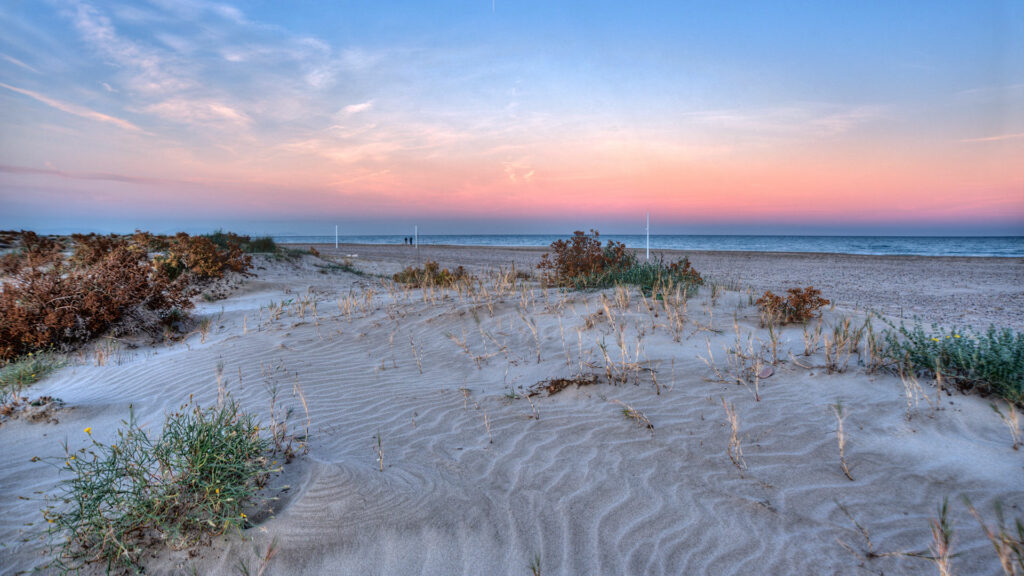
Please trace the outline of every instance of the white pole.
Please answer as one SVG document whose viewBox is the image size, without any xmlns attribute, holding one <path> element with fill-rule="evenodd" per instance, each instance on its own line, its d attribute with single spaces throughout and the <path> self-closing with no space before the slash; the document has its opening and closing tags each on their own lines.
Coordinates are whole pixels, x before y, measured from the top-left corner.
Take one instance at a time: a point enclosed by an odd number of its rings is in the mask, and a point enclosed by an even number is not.
<svg viewBox="0 0 1024 576">
<path fill-rule="evenodd" d="M 646 258 L 649 262 L 650 252 L 650 215 L 647 211 L 646 234 Z"/>
<path fill-rule="evenodd" d="M 338 247 L 338 225 L 336 225 L 335 230 L 335 235 L 336 239 L 335 240 L 335 244 L 336 250 Z"/>
<path fill-rule="evenodd" d="M 414 225 L 414 244 L 418 249 L 418 225 Z"/>
</svg>

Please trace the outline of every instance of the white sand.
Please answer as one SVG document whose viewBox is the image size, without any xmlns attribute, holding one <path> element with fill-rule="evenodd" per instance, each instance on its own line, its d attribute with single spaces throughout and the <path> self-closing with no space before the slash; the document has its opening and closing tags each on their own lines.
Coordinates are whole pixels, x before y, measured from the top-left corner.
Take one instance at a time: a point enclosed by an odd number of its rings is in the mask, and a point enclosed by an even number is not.
<svg viewBox="0 0 1024 576">
<path fill-rule="evenodd" d="M 308 455 L 293 462 L 275 483 L 274 515 L 251 513 L 260 523 L 243 534 L 223 537 L 191 559 L 183 552 L 162 553 L 148 563 L 152 574 L 235 574 L 240 559 L 255 567 L 259 550 L 276 538 L 279 550 L 265 574 L 530 574 L 529 563 L 539 555 L 542 574 L 935 574 L 928 561 L 904 556 L 859 557 L 839 544 L 841 540 L 863 555 L 867 543 L 836 503 L 842 503 L 869 532 L 875 552 L 925 551 L 930 543 L 929 521 L 944 498 L 949 496 L 955 528 L 955 574 L 996 574 L 999 570 L 992 548 L 959 499 L 967 495 L 991 522 L 994 502 L 1002 502 L 1009 518 L 1024 518 L 1024 451 L 1012 451 L 1009 432 L 982 397 L 945 396 L 937 413 L 922 399 L 908 421 L 903 386 L 896 376 L 865 373 L 855 355 L 843 374 L 825 374 L 823 353 L 805 357 L 801 326 L 785 328 L 780 341 L 806 368 L 786 359 L 761 383 L 759 403 L 752 387 L 715 382 L 703 361 L 709 340 L 718 368 L 727 371 L 725 347 L 734 345 L 733 318 L 744 337 L 768 339 L 745 292 L 725 292 L 712 307 L 708 289 L 689 301 L 685 326 L 677 343 L 662 309 L 656 318 L 634 292 L 627 308 L 609 307 L 623 332 L 629 360 L 639 359 L 640 372 L 627 383 L 607 383 L 601 341 L 615 362 L 623 360 L 615 329 L 599 311 L 603 293 L 546 293 L 534 285 L 488 299 L 435 291 L 387 292 L 378 279 L 334 272 L 321 275 L 310 257 L 299 266 L 271 262 L 226 301 L 200 304 L 197 313 L 215 318 L 205 344 L 197 333 L 181 343 L 123 350 L 104 366 L 94 366 L 90 355 L 31 388 L 30 396 L 54 395 L 67 402 L 58 424 L 11 420 L 0 425 L 1 574 L 15 574 L 44 565 L 40 495 L 55 488 L 57 471 L 30 458 L 60 455 L 64 438 L 74 448 L 86 444 L 86 425 L 100 441 L 110 441 L 131 404 L 141 420 L 158 431 L 165 413 L 193 395 L 207 405 L 216 400 L 216 365 L 222 360 L 232 393 L 247 408 L 268 415 L 268 384 L 279 386 L 279 403 L 297 410 L 290 423 L 303 428 L 306 416 L 292 388 L 297 381 L 309 403 L 312 426 Z M 531 400 L 505 398 L 547 379 L 578 374 L 601 374 L 600 384 Z M 400 246 L 373 257 L 372 247 L 344 247 L 361 269 L 391 272 L 408 262 Z M 272 323 L 265 305 L 308 294 L 317 300 L 317 315 L 300 318 L 295 306 Z M 744 470 L 730 460 L 723 398 L 738 411 Z M 841 400 L 845 411 L 846 455 L 854 481 L 847 480 L 840 467 L 832 405 Z M 618 400 L 643 412 L 654 427 L 653 434 L 623 416 Z M 857 304 L 829 293 L 841 306 L 823 317 L 826 330 Z M 1019 294 L 1005 312 L 982 310 L 976 316 L 1023 317 Z M 486 264 L 496 251 L 461 250 L 468 264 Z M 376 434 L 383 440 L 384 472 L 378 470 Z M 818 267 L 816 273 L 827 280 L 836 268 Z M 883 270 L 877 283 L 900 282 Z M 937 396 L 930 382 L 921 382 L 930 400 Z M 770 259 L 750 268 L 773 270 Z M 905 303 L 928 310 L 929 300 Z M 702 272 L 703 254 L 691 258 Z M 656 371 L 660 395 L 647 368 Z"/>
</svg>

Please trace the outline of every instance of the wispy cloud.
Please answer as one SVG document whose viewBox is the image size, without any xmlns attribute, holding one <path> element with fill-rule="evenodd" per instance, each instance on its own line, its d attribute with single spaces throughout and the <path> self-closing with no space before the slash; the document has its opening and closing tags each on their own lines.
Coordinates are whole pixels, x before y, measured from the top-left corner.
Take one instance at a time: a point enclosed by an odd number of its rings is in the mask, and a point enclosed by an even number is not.
<svg viewBox="0 0 1024 576">
<path fill-rule="evenodd" d="M 0 164 L 0 172 L 14 174 L 48 176 L 54 176 L 62 178 L 78 180 L 96 180 L 146 184 L 182 184 L 189 182 L 145 177 L 140 177 L 111 173 L 93 172 L 67 172 L 62 170 L 50 168 L 34 168 Z"/>
<path fill-rule="evenodd" d="M 975 143 L 1001 141 L 1024 138 L 1024 132 L 1018 133 L 997 135 L 984 137 L 965 139 L 959 141 L 963 143 Z"/>
<path fill-rule="evenodd" d="M 349 116 L 370 110 L 374 104 L 373 99 L 368 101 L 356 104 L 352 104 L 344 107 L 342 111 L 344 115 Z"/>
<path fill-rule="evenodd" d="M 95 111 L 75 104 L 63 102 L 32 91 L 0 83 L 0 87 L 27 96 L 47 105 L 64 112 L 84 118 L 115 125 L 123 129 L 135 132 L 143 132 L 142 129 L 128 121 Z"/>
<path fill-rule="evenodd" d="M 194 124 L 206 124 L 216 122 L 227 122 L 242 125 L 248 125 L 252 120 L 248 115 L 224 103 L 208 99 L 172 98 L 146 107 L 144 111 L 175 121 Z"/>
<path fill-rule="evenodd" d="M 33 67 L 9 55 L 0 53 L 0 58 L 19 67 L 37 74 L 39 74 L 39 71 Z"/>
<path fill-rule="evenodd" d="M 759 109 L 741 109 L 705 110 L 686 113 L 681 116 L 697 123 L 732 130 L 769 135 L 831 136 L 845 134 L 860 125 L 882 116 L 882 109 L 872 106 L 862 106 L 842 107 L 823 104 L 810 103 Z"/>
<path fill-rule="evenodd" d="M 502 162 L 503 171 L 508 179 L 511 183 L 523 183 L 530 184 L 535 175 L 535 171 L 531 166 L 528 160 L 513 161 Z"/>
<path fill-rule="evenodd" d="M 194 85 L 194 82 L 180 74 L 173 73 L 174 65 L 158 52 L 120 36 L 109 18 L 94 7 L 85 3 L 76 3 L 72 16 L 73 23 L 85 40 L 95 47 L 99 52 L 114 64 L 130 72 L 130 84 L 137 90 L 147 93 L 164 93 L 184 89 Z"/>
</svg>

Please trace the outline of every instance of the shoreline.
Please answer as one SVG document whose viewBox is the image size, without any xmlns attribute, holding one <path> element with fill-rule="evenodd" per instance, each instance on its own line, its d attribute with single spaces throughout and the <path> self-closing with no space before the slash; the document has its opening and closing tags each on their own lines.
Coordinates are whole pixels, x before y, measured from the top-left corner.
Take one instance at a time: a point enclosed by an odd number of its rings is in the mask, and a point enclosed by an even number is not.
<svg viewBox="0 0 1024 576">
<path fill-rule="evenodd" d="M 656 254 L 663 254 L 675 256 L 696 255 L 753 255 L 776 256 L 829 256 L 863 258 L 904 258 L 949 259 L 1013 261 L 1024 265 L 1024 256 L 956 255 L 892 254 L 870 254 L 835 252 L 791 251 L 725 250 L 689 250 L 670 248 L 651 248 L 652 257 Z M 432 244 L 420 243 L 420 249 L 455 250 L 503 250 L 519 252 L 550 252 L 550 246 L 521 246 L 442 244 Z M 339 242 L 338 249 L 345 247 L 365 247 L 370 249 L 387 248 L 415 249 L 415 246 L 396 244 Z M 288 247 L 314 247 L 322 251 L 324 247 L 333 249 L 335 243 L 320 243 L 298 242 L 294 243 L 276 242 L 280 245 Z M 645 248 L 626 248 L 638 254 L 643 252 Z"/>
</svg>

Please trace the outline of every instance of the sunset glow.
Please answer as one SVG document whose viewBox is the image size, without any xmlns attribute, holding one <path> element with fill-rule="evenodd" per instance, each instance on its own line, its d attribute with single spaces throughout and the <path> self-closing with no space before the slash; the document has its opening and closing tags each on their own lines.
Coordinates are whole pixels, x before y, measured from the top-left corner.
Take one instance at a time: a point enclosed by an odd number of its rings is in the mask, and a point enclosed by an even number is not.
<svg viewBox="0 0 1024 576">
<path fill-rule="evenodd" d="M 1018 2 L 858 3 L 829 8 L 803 3 L 493 2 L 263 2 L 231 4 L 191 0 L 155 0 L 140 3 L 58 1 L 0 3 L 0 227 L 51 231 L 234 228 L 244 232 L 300 233 L 338 223 L 351 233 L 396 233 L 415 221 L 440 232 L 558 232 L 593 227 L 616 232 L 635 232 L 642 213 L 649 210 L 662 233 L 792 233 L 1024 234 L 1024 5 Z"/>
</svg>

